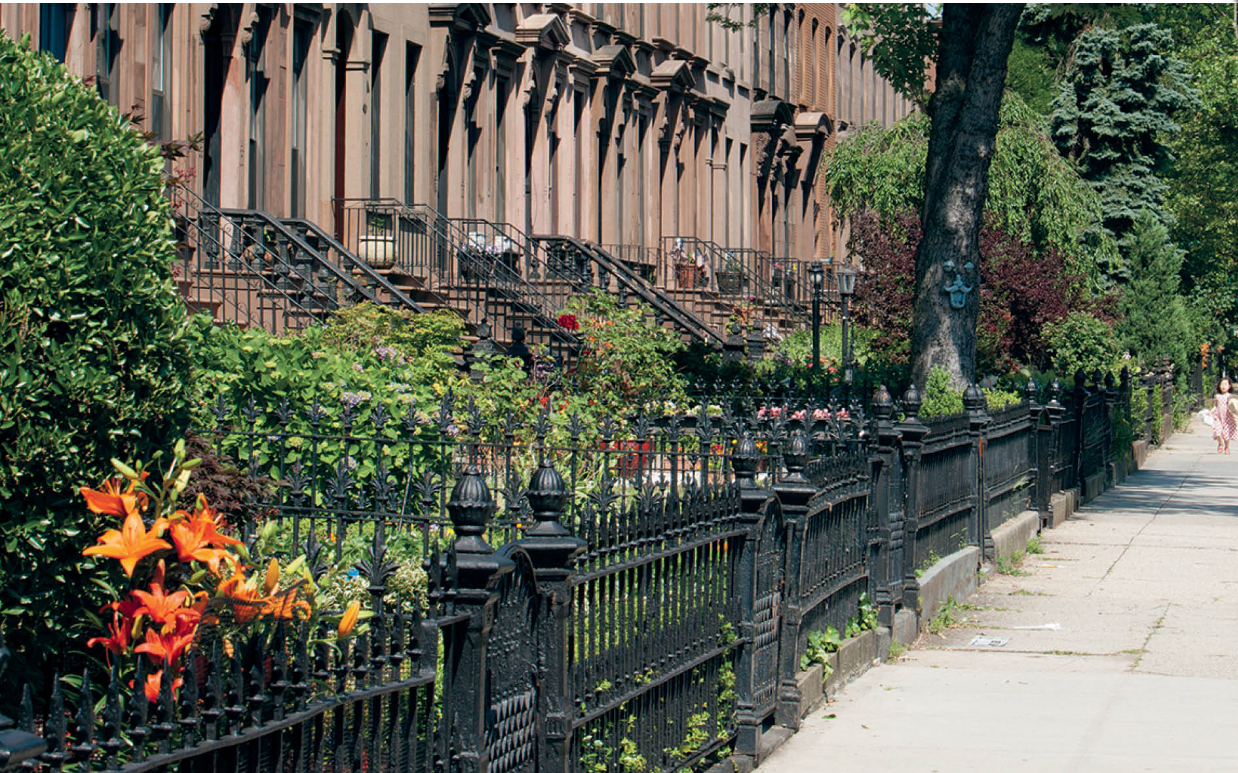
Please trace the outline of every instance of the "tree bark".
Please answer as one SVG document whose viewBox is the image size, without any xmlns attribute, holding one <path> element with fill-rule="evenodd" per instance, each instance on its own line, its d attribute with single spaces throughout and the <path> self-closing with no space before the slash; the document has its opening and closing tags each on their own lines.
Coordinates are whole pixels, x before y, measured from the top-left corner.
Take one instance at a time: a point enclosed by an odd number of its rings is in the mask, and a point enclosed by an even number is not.
<svg viewBox="0 0 1238 773">
<path fill-rule="evenodd" d="M 976 331 L 979 307 L 979 239 L 1008 61 L 1023 4 L 949 4 L 944 5 L 935 90 L 929 105 L 932 118 L 926 167 L 925 196 L 921 217 L 924 234 L 916 250 L 915 300 L 912 324 L 912 380 L 922 387 L 932 366 L 946 367 L 956 388 L 966 385 L 975 377 Z M 952 308 L 951 294 L 943 289 L 961 275 L 962 283 L 972 289 L 965 293 L 962 308 Z M 953 261 L 954 270 L 947 270 L 946 262 Z"/>
</svg>

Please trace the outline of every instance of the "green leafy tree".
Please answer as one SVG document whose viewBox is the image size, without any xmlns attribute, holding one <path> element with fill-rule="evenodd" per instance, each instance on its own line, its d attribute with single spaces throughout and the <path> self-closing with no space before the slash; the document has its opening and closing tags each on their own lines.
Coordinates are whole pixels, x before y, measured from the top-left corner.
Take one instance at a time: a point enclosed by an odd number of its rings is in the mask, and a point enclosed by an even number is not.
<svg viewBox="0 0 1238 773">
<path fill-rule="evenodd" d="M 1048 137 L 1044 121 L 1015 94 L 1009 91 L 1003 99 L 985 209 L 993 224 L 1005 232 L 1033 245 L 1038 252 L 1052 248 L 1071 258 L 1071 270 L 1089 277 L 1097 275 L 1098 267 L 1116 259 L 1116 245 L 1103 229 L 1103 212 L 1098 194 L 1080 177 L 1073 165 L 1059 154 Z M 924 171 L 928 148 L 929 119 L 916 113 L 886 129 L 872 124 L 837 145 L 823 163 L 827 189 L 839 217 L 850 217 L 866 209 L 876 213 L 887 226 L 909 210 L 920 210 L 924 203 Z"/>
<path fill-rule="evenodd" d="M 1120 343 L 1142 362 L 1169 356 L 1183 369 L 1187 366 L 1189 354 L 1194 347 L 1191 317 L 1186 304 L 1179 292 L 1179 275 L 1183 259 L 1182 251 L 1169 241 L 1166 227 L 1147 211 L 1138 216 L 1134 224 L 1128 252 L 1131 279 L 1125 287 L 1121 305 L 1124 316 L 1117 329 Z"/>
<path fill-rule="evenodd" d="M 1008 60 L 1023 4 L 949 4 L 944 5 L 936 38 L 936 82 L 927 107 L 931 120 L 924 175 L 923 235 L 916 252 L 916 284 L 912 328 L 911 379 L 923 384 L 932 365 L 944 366 L 958 385 L 972 380 L 975 370 L 978 293 L 967 293 L 957 305 L 943 289 L 957 278 L 971 288 L 978 280 L 975 267 L 979 265 L 979 242 Z M 924 62 L 919 42 L 926 40 L 921 27 L 929 22 L 921 10 L 901 13 L 873 13 L 854 16 L 852 33 L 883 73 L 912 72 Z"/>
<path fill-rule="evenodd" d="M 1163 177 L 1173 157 L 1167 140 L 1180 129 L 1173 116 L 1197 104 L 1197 94 L 1187 81 L 1185 63 L 1173 56 L 1172 32 L 1155 24 L 1139 24 L 1121 29 L 1093 28 L 1082 33 L 1075 45 L 1073 62 L 1053 104 L 1052 135 L 1060 151 L 1078 164 L 1081 175 L 1098 190 L 1105 213 L 1105 227 L 1116 239 L 1123 254 L 1133 248 L 1133 224 L 1141 211 L 1147 210 L 1163 223 L 1170 222 L 1164 203 L 1167 187 Z M 1108 278 L 1125 278 L 1129 273 L 1121 264 L 1103 267 Z"/>
<path fill-rule="evenodd" d="M 181 434 L 187 421 L 191 357 L 185 344 L 186 314 L 172 279 L 176 252 L 170 204 L 163 195 L 162 158 L 95 90 L 73 77 L 49 55 L 30 52 L 28 38 L 18 42 L 0 34 L 0 297 L 0 619 L 9 647 L 19 662 L 8 670 L 9 678 L 45 671 L 46 658 L 53 656 L 62 672 L 79 666 L 71 658 L 84 650 L 84 633 L 97 630 L 89 618 L 107 595 L 115 570 L 80 554 L 102 528 L 115 528 L 114 519 L 90 514 L 76 490 L 111 474 L 110 457 L 143 458 Z"/>
</svg>

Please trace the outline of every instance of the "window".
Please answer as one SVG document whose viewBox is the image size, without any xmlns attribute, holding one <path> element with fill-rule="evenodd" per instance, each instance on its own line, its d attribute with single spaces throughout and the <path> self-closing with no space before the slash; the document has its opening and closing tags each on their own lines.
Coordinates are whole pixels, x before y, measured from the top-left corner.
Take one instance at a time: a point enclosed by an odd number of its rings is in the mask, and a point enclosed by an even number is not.
<svg viewBox="0 0 1238 773">
<path fill-rule="evenodd" d="M 381 172 L 383 164 L 381 149 L 381 98 L 383 85 L 382 68 L 388 38 L 386 34 L 374 30 L 372 34 L 372 46 L 370 118 L 370 197 L 376 199 L 381 198 Z"/>
<path fill-rule="evenodd" d="M 507 128 L 505 122 L 505 118 L 510 90 L 510 80 L 505 77 L 497 77 L 495 84 L 495 174 L 494 181 L 495 203 L 495 220 L 500 223 L 506 222 L 506 201 L 507 185 L 506 172 L 507 168 L 506 139 Z"/>
<path fill-rule="evenodd" d="M 166 94 L 170 79 L 170 64 L 166 42 L 167 42 L 168 25 L 173 5 L 161 3 L 155 6 L 152 30 L 152 38 L 150 72 L 151 84 L 150 115 L 150 129 L 158 139 L 166 139 L 170 136 L 169 113 L 166 102 Z"/>
<path fill-rule="evenodd" d="M 250 209 L 265 210 L 265 98 L 269 84 L 265 69 L 266 62 L 265 45 L 272 13 L 266 6 L 259 6 L 258 11 L 259 18 L 252 38 L 249 43 L 246 59 L 247 63 L 249 87 L 249 140 L 248 149 L 249 177 L 248 205 Z"/>
<path fill-rule="evenodd" d="M 406 46 L 405 91 L 404 164 L 404 201 L 411 204 L 416 201 L 415 186 L 415 155 L 416 147 L 415 98 L 416 92 L 415 87 L 416 71 L 421 48 L 409 42 Z"/>
<path fill-rule="evenodd" d="M 313 32 L 311 23 L 303 19 L 296 19 L 293 37 L 292 82 L 291 173 L 290 189 L 292 212 L 295 217 L 306 217 L 305 197 L 308 79 L 306 69 Z"/>
<path fill-rule="evenodd" d="M 59 62 L 64 63 L 70 15 L 74 6 L 60 3 L 40 3 L 39 8 L 39 50 L 51 53 Z"/>
<path fill-rule="evenodd" d="M 96 72 L 96 87 L 101 97 L 113 105 L 118 104 L 118 93 L 113 82 L 116 60 L 119 47 L 118 26 L 118 12 L 116 4 L 100 3 L 95 6 Z"/>
</svg>

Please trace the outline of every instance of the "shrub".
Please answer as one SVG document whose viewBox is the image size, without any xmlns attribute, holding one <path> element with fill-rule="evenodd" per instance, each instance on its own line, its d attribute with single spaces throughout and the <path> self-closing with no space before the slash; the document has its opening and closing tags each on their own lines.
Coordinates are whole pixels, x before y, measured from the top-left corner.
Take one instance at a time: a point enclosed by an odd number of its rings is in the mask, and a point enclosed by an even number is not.
<svg viewBox="0 0 1238 773">
<path fill-rule="evenodd" d="M 0 34 L 0 284 L 0 545 L 0 608 L 6 639 L 17 661 L 7 674 L 27 676 L 53 655 L 60 670 L 72 670 L 80 636 L 89 625 L 81 610 L 97 610 L 109 574 L 80 552 L 104 521 L 81 508 L 76 489 L 107 474 L 111 457 L 142 458 L 182 434 L 187 417 L 191 359 L 185 344 L 185 311 L 171 279 L 175 252 L 170 204 L 163 197 L 162 159 L 94 90 L 69 75 L 51 56 L 28 51 L 28 38 L 19 43 Z"/>
<path fill-rule="evenodd" d="M 1022 394 L 1014 390 L 1002 390 L 994 388 L 985 390 L 986 405 L 986 409 L 991 412 L 1003 409 L 1019 403 L 1024 399 Z"/>
<path fill-rule="evenodd" d="M 333 344 L 359 351 L 369 352 L 385 348 L 394 350 L 406 358 L 429 356 L 452 351 L 457 348 L 466 329 L 463 319 L 452 311 L 441 309 L 425 314 L 403 311 L 369 302 L 365 302 L 338 310 L 325 328 L 325 339 Z"/>
<path fill-rule="evenodd" d="M 1062 379 L 1072 377 L 1080 368 L 1089 375 L 1096 370 L 1111 372 L 1120 369 L 1121 361 L 1118 344 L 1110 325 L 1094 316 L 1080 312 L 1071 312 L 1059 322 L 1048 324 L 1045 329 L 1045 339 L 1053 364 Z"/>
<path fill-rule="evenodd" d="M 673 355 L 684 347 L 676 334 L 647 322 L 641 311 L 619 306 L 614 297 L 597 291 L 590 295 L 573 298 L 564 311 L 574 316 L 579 327 L 577 332 L 584 346 L 577 363 L 576 381 L 581 395 L 618 411 L 629 411 L 633 408 L 659 399 L 682 404 L 686 399 L 685 382 L 673 369 Z"/>
<path fill-rule="evenodd" d="M 958 414 L 964 411 L 962 392 L 953 388 L 949 371 L 942 366 L 935 366 L 930 370 L 923 393 L 920 417 L 927 419 L 941 416 Z"/>
</svg>

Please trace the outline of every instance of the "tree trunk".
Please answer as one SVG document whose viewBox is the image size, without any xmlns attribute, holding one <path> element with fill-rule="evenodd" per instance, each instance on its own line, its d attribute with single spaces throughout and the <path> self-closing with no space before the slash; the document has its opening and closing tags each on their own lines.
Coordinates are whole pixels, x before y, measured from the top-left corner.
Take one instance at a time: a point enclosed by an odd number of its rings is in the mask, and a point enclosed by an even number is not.
<svg viewBox="0 0 1238 773">
<path fill-rule="evenodd" d="M 932 366 L 946 367 L 956 388 L 966 385 L 975 377 L 976 331 L 979 307 L 979 239 L 988 184 L 988 173 L 993 153 L 1009 55 L 1023 4 L 999 4 L 969 5 L 950 3 L 944 5 L 935 90 L 929 105 L 932 121 L 927 157 L 924 206 L 921 215 L 924 234 L 916 250 L 915 301 L 912 324 L 912 380 L 922 387 Z M 944 288 L 958 281 L 971 290 L 962 293 L 962 308 L 952 307 L 951 293 Z"/>
</svg>

